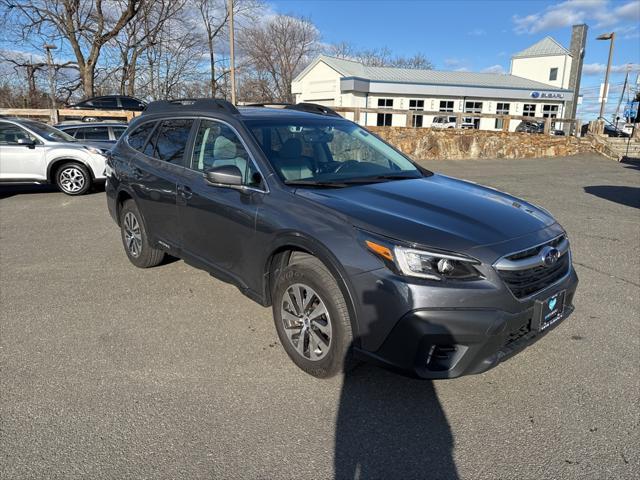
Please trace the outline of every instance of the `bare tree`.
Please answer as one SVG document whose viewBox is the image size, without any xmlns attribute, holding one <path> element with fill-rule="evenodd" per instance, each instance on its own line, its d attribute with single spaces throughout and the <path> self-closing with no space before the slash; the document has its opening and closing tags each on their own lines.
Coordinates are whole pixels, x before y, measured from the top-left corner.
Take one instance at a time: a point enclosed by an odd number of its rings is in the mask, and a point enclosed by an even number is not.
<svg viewBox="0 0 640 480">
<path fill-rule="evenodd" d="M 193 0 L 199 15 L 204 32 L 203 36 L 208 48 L 210 93 L 212 97 L 216 96 L 219 82 L 230 72 L 225 68 L 226 58 L 218 58 L 222 53 L 227 52 L 227 46 L 229 15 L 229 0 Z M 259 0 L 233 0 L 233 7 L 236 31 L 244 31 L 244 22 L 249 21 L 254 22 L 258 14 L 263 8 L 263 2 Z M 220 67 L 222 71 L 218 74 L 216 64 L 224 64 Z M 219 45 L 215 44 L 219 40 Z"/>
<path fill-rule="evenodd" d="M 4 81 L 6 87 L 11 83 L 16 87 L 26 79 L 27 89 L 26 93 L 17 93 L 19 97 L 24 97 L 19 103 L 29 107 L 39 107 L 43 96 L 46 88 L 39 84 L 39 76 L 47 78 L 49 66 L 43 57 L 31 55 L 13 51 L 0 50 L 0 61 L 11 67 L 0 73 L 0 76 L 8 77 L 11 71 L 14 82 Z M 68 61 L 63 63 L 53 63 L 54 78 L 58 79 L 56 87 L 56 98 L 62 99 L 63 102 L 67 100 L 69 92 L 75 91 L 79 86 L 75 79 L 78 75 L 69 72 L 77 72 L 77 64 Z M 17 88 L 17 91 L 22 92 L 23 89 Z"/>
<path fill-rule="evenodd" d="M 111 40 L 135 17 L 142 2 L 151 0 L 114 0 L 105 5 L 103 0 L 26 0 L 18 2 L 11 0 L 0 0 L 7 14 L 5 18 L 4 25 L 20 35 L 23 41 L 31 41 L 35 35 L 41 43 L 58 39 L 62 39 L 67 42 L 75 56 L 85 97 L 94 95 L 96 68 L 102 48 Z"/>
<path fill-rule="evenodd" d="M 387 47 L 359 50 L 347 42 L 342 42 L 328 46 L 326 50 L 328 55 L 351 60 L 361 63 L 367 66 L 382 67 L 392 67 L 414 69 L 433 69 L 433 65 L 424 54 L 420 53 L 415 54 L 409 57 L 394 55 Z"/>
<path fill-rule="evenodd" d="M 238 43 L 249 64 L 254 68 L 257 73 L 265 74 L 271 84 L 274 94 L 274 100 L 292 102 L 291 84 L 294 77 L 310 60 L 312 55 L 318 51 L 319 33 L 315 26 L 307 19 L 284 15 L 277 15 L 262 24 L 247 28 Z"/>
<path fill-rule="evenodd" d="M 122 95 L 134 96 L 136 92 L 136 82 L 140 60 L 145 51 L 158 44 L 159 40 L 166 25 L 173 17 L 181 13 L 185 5 L 185 0 L 158 0 L 142 2 L 136 17 L 123 28 L 118 36 L 114 38 L 113 42 L 116 46 L 118 53 L 115 69 L 119 72 L 119 90 Z"/>
</svg>

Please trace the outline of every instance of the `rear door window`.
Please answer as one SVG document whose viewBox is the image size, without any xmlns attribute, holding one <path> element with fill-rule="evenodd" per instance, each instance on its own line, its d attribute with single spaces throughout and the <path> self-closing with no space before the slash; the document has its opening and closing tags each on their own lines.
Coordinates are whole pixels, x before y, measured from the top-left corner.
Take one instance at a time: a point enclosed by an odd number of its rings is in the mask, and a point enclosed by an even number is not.
<svg viewBox="0 0 640 480">
<path fill-rule="evenodd" d="M 88 127 L 79 129 L 74 138 L 85 140 L 109 141 L 109 136 L 108 127 L 104 126 L 102 127 Z"/>
<path fill-rule="evenodd" d="M 114 97 L 104 97 L 102 98 L 94 99 L 92 103 L 93 103 L 93 106 L 106 109 L 115 109 L 118 107 L 116 98 Z"/>
<path fill-rule="evenodd" d="M 183 159 L 186 146 L 194 120 L 190 119 L 163 120 L 159 126 L 153 134 L 144 151 L 145 154 L 164 161 L 178 165 L 183 165 Z"/>
<path fill-rule="evenodd" d="M 144 104 L 137 100 L 132 98 L 125 97 L 121 97 L 120 100 L 121 104 L 124 109 L 132 109 L 141 108 L 145 105 Z"/>
<path fill-rule="evenodd" d="M 155 125 L 155 122 L 148 122 L 143 124 L 136 129 L 128 135 L 127 143 L 133 148 L 139 151 L 143 151 L 148 138 Z"/>
</svg>

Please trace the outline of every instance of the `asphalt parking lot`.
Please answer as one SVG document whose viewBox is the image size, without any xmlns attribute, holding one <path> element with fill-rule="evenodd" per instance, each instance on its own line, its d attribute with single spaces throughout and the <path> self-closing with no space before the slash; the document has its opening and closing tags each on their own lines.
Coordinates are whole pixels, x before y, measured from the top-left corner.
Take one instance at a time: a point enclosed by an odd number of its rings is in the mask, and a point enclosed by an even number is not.
<svg viewBox="0 0 640 480">
<path fill-rule="evenodd" d="M 193 478 L 292 479 L 296 478 L 443 479 L 639 478 L 640 433 L 640 165 L 620 164 L 595 156 L 548 159 L 427 162 L 427 168 L 494 186 L 537 203 L 551 211 L 568 230 L 580 279 L 574 315 L 539 342 L 489 373 L 455 380 L 434 382 L 411 380 L 365 364 L 344 377 L 318 381 L 294 367 L 278 342 L 270 311 L 255 304 L 232 287 L 178 261 L 143 271 L 130 265 L 122 249 L 118 229 L 107 214 L 104 192 L 74 199 L 48 188 L 0 188 L 0 478 Z"/>
</svg>

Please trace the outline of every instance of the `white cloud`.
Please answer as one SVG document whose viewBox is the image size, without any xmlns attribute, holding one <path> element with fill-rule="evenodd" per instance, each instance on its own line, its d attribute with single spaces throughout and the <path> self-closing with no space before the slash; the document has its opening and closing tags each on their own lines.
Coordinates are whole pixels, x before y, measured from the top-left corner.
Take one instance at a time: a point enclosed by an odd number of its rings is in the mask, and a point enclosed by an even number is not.
<svg viewBox="0 0 640 480">
<path fill-rule="evenodd" d="M 582 73 L 585 75 L 604 75 L 606 68 L 606 64 L 596 63 L 589 64 L 584 64 Z M 640 71 L 640 64 L 634 63 L 628 63 L 630 64 L 612 65 L 611 70 L 612 73 L 625 73 L 628 69 L 632 72 L 636 72 Z"/>
<path fill-rule="evenodd" d="M 491 73 L 504 74 L 505 70 L 503 66 L 499 64 L 496 64 L 485 68 L 480 71 L 483 73 Z"/>
<path fill-rule="evenodd" d="M 610 27 L 620 23 L 640 23 L 640 0 L 632 0 L 621 5 L 610 0 L 567 0 L 546 8 L 544 11 L 525 16 L 513 15 L 514 32 L 521 34 L 533 34 L 554 29 L 568 27 L 575 24 L 586 23 L 593 23 L 596 28 Z"/>
</svg>

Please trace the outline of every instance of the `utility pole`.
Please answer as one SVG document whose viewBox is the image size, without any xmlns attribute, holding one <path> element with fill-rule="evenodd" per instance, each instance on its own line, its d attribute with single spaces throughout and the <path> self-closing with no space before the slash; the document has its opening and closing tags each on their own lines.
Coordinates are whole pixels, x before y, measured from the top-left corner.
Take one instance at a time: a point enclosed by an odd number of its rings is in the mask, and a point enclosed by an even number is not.
<svg viewBox="0 0 640 480">
<path fill-rule="evenodd" d="M 610 71 L 611 67 L 615 36 L 615 32 L 611 32 L 611 33 L 599 35 L 596 39 L 599 40 L 610 40 L 610 44 L 608 60 L 601 102 L 599 117 L 604 119 L 604 114 L 606 99 L 608 92 Z"/>
<path fill-rule="evenodd" d="M 234 0 L 228 0 L 228 4 L 230 25 L 230 66 L 231 88 L 231 103 L 236 105 L 236 83 L 235 72 L 234 31 Z"/>
<path fill-rule="evenodd" d="M 42 47 L 46 50 L 48 68 L 49 88 L 50 104 L 51 114 L 50 112 L 51 121 L 54 125 L 58 123 L 55 97 L 55 88 L 53 72 L 53 61 L 51 51 L 57 48 L 56 45 L 46 44 Z"/>
</svg>

